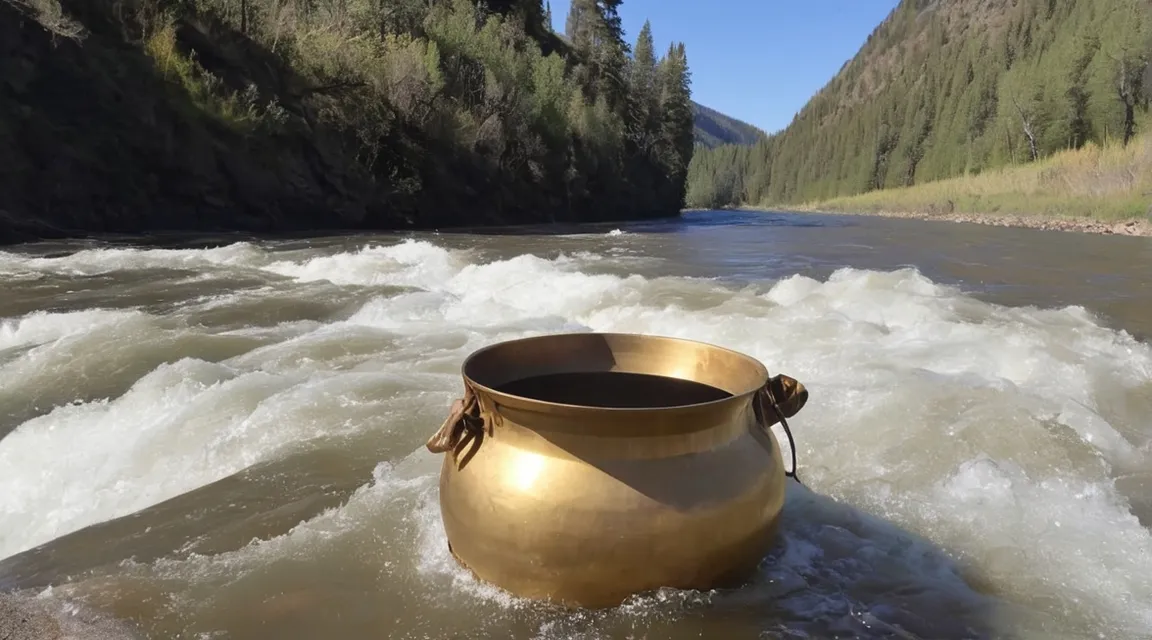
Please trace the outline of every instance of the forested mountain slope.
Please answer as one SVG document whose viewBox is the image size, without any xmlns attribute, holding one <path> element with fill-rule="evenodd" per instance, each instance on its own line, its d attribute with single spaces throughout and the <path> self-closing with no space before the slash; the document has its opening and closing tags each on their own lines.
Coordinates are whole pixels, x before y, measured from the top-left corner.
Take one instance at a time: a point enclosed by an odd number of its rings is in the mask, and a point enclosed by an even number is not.
<svg viewBox="0 0 1152 640">
<path fill-rule="evenodd" d="M 726 146 L 697 153 L 689 170 L 689 205 L 700 206 L 799 203 L 930 181 L 1038 159 L 1089 144 L 1127 144 L 1147 125 L 1150 92 L 1149 60 L 1152 55 L 1152 0 L 903 0 L 850 62 L 800 111 L 789 127 L 752 147 Z"/>
<path fill-rule="evenodd" d="M 766 135 L 763 131 L 750 124 L 731 117 L 703 105 L 693 102 L 692 106 L 695 124 L 694 136 L 697 143 L 709 148 L 713 148 L 725 144 L 749 145 L 763 139 Z"/>
<path fill-rule="evenodd" d="M 617 0 L 573 0 L 568 44 L 552 33 L 540 0 L 0 0 L 0 233 L 0 241 L 94 231 L 253 230 L 420 227 L 565 220 L 569 221 L 673 215 L 682 207 L 685 175 L 693 149 L 689 76 L 683 44 L 656 56 L 648 29 L 632 47 L 622 39 Z"/>
</svg>

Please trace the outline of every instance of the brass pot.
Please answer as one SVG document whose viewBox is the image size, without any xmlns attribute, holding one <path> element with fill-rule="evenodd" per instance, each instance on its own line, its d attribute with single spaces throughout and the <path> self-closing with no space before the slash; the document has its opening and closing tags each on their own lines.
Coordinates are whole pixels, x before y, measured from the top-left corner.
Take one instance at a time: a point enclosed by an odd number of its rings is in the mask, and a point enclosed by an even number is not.
<svg viewBox="0 0 1152 640">
<path fill-rule="evenodd" d="M 797 413 L 807 401 L 807 390 L 792 378 L 774 377 L 754 358 L 723 348 L 689 340 L 630 334 L 572 333 L 502 342 L 476 351 L 462 365 L 466 397 L 455 402 L 450 417 L 428 443 L 429 451 L 446 453 L 440 476 L 440 505 L 449 548 L 456 559 L 478 577 L 521 597 L 585 607 L 614 606 L 634 594 L 662 587 L 701 589 L 736 586 L 748 579 L 771 546 L 784 499 L 786 475 L 778 442 L 768 427 Z"/>
</svg>

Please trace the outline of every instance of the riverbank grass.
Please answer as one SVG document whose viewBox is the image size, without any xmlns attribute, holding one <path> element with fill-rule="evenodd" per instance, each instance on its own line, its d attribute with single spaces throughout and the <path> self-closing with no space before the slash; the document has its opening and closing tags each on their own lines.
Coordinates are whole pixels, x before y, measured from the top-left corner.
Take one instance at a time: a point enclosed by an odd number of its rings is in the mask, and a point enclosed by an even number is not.
<svg viewBox="0 0 1152 640">
<path fill-rule="evenodd" d="M 884 214 L 908 214 L 926 217 L 966 214 L 1088 219 L 1109 223 L 1133 220 L 1148 220 L 1152 213 L 1152 134 L 1146 134 L 1127 145 L 1112 144 L 1102 147 L 1090 143 L 1079 150 L 1065 151 L 1036 163 L 1012 166 L 906 188 L 890 189 L 800 205 L 797 210 Z"/>
</svg>

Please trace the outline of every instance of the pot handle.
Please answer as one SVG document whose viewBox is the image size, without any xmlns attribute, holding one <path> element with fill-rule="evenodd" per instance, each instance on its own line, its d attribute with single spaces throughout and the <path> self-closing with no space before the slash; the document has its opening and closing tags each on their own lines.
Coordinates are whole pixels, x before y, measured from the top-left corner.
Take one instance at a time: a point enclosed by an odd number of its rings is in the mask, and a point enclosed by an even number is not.
<svg viewBox="0 0 1152 640">
<path fill-rule="evenodd" d="M 778 374 L 767 382 L 755 395 L 754 409 L 759 423 L 766 433 L 777 422 L 782 425 L 787 436 L 791 454 L 791 471 L 786 471 L 785 475 L 792 478 L 798 482 L 796 445 L 786 418 L 795 416 L 805 405 L 808 399 L 808 392 L 802 383 L 786 375 Z"/>
<path fill-rule="evenodd" d="M 482 437 L 486 433 L 491 436 L 492 424 L 499 421 L 499 417 L 492 407 L 485 407 L 485 403 L 469 381 L 465 380 L 465 391 L 463 397 L 455 400 L 451 406 L 449 415 L 435 434 L 432 435 L 426 443 L 426 447 L 430 452 L 438 454 L 454 450 L 460 443 L 465 434 L 475 437 Z"/>
</svg>

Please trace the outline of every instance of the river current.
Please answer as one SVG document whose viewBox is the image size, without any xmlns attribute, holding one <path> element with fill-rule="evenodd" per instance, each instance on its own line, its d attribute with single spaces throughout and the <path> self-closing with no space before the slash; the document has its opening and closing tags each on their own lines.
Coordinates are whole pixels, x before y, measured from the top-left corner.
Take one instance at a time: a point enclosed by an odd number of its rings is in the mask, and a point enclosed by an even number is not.
<svg viewBox="0 0 1152 640">
<path fill-rule="evenodd" d="M 228 237 L 46 243 L 0 249 L 0 590 L 20 589 L 66 607 L 78 603 L 133 622 L 150 638 L 672 638 L 1152 638 L 1152 240 L 876 218 L 695 211 L 675 220 L 629 224 L 259 240 Z M 742 351 L 805 383 L 812 399 L 792 422 L 804 486 L 790 482 L 779 543 L 747 587 L 712 593 L 660 590 L 605 611 L 567 611 L 514 598 L 467 575 L 449 557 L 436 499 L 440 458 L 423 447 L 462 390 L 459 367 L 470 352 L 497 341 L 570 330 L 640 332 L 706 341 Z"/>
</svg>

